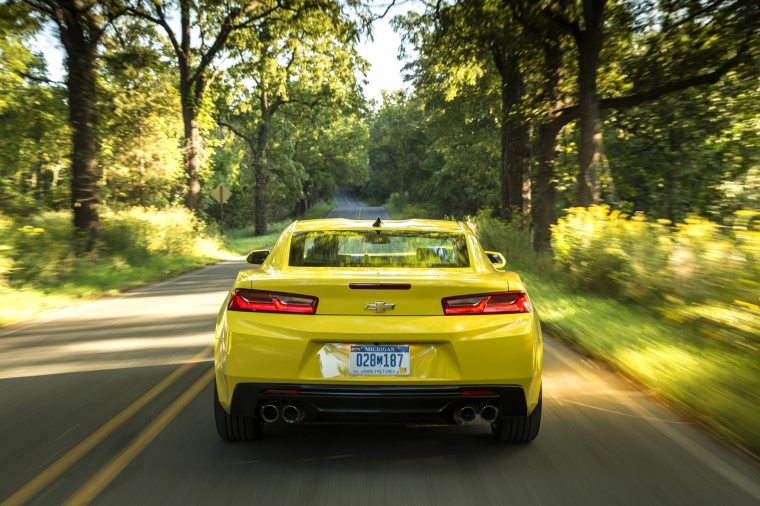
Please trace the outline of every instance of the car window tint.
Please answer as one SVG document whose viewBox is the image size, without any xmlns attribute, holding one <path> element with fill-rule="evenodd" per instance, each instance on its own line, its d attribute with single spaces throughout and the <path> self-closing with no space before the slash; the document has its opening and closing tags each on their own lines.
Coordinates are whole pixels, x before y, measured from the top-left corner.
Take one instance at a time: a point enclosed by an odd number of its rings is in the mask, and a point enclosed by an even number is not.
<svg viewBox="0 0 760 506">
<path fill-rule="evenodd" d="M 377 230 L 365 231 L 319 231 L 297 232 L 292 236 L 289 260 L 289 266 L 342 267 L 382 267 L 435 268 L 456 268 L 469 267 L 470 263 L 466 240 L 464 234 L 426 231 Z"/>
</svg>

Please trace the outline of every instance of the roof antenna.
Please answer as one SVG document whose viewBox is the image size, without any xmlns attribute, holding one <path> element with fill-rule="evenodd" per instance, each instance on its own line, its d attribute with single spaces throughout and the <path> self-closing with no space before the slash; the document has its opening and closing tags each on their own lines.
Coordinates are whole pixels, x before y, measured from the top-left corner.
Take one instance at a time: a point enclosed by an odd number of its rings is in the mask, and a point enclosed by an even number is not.
<svg viewBox="0 0 760 506">
<path fill-rule="evenodd" d="M 380 227 L 384 224 L 383 223 L 381 219 L 379 215 L 373 224 L 372 227 Z"/>
</svg>

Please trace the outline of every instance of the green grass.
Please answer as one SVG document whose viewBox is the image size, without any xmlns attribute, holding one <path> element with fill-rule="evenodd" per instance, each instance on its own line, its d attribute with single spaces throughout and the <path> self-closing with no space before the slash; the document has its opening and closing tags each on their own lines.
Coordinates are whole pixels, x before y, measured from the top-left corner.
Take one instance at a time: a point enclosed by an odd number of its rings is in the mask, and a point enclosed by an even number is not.
<svg viewBox="0 0 760 506">
<path fill-rule="evenodd" d="M 583 352 L 601 359 L 668 401 L 720 437 L 756 456 L 760 454 L 760 365 L 756 354 L 740 347 L 695 338 L 693 326 L 675 324 L 647 308 L 627 305 L 615 300 L 582 293 L 559 282 L 557 274 L 521 271 L 521 275 L 526 282 L 545 328 Z"/>
<path fill-rule="evenodd" d="M 405 219 L 402 211 L 398 209 L 398 207 L 394 204 L 389 202 L 389 203 L 382 204 L 386 211 L 393 220 L 401 220 Z"/>
<path fill-rule="evenodd" d="M 261 236 L 254 236 L 253 227 L 240 230 L 230 230 L 222 238 L 198 238 L 194 255 L 174 256 L 147 254 L 138 262 L 129 262 L 122 257 L 103 254 L 97 257 L 68 261 L 64 270 L 59 270 L 53 283 L 44 276 L 36 277 L 22 286 L 8 287 L 0 282 L 0 296 L 3 300 L 0 316 L 0 328 L 34 318 L 42 311 L 76 305 L 83 300 L 118 294 L 126 290 L 165 279 L 226 259 L 239 257 L 257 249 L 262 249 L 273 245 L 283 229 L 291 220 L 270 224 L 271 233 Z M 335 205 L 331 202 L 312 207 L 302 219 L 323 218 Z"/>
<path fill-rule="evenodd" d="M 238 256 L 245 255 L 251 251 L 258 249 L 264 249 L 273 245 L 283 230 L 293 220 L 285 220 L 274 224 L 270 224 L 268 228 L 270 232 L 266 235 L 254 236 L 254 226 L 246 227 L 245 229 L 231 230 L 225 233 L 223 240 L 223 245 L 226 250 L 233 254 Z M 323 218 L 332 209 L 336 206 L 334 200 L 329 203 L 324 203 L 316 205 L 311 208 L 300 218 L 301 220 Z"/>
</svg>

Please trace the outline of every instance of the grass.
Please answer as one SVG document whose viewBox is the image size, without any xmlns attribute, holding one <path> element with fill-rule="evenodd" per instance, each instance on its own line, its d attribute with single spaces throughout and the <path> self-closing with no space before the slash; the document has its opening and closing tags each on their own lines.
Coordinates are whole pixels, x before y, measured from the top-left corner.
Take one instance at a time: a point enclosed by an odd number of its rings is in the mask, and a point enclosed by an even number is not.
<svg viewBox="0 0 760 506">
<path fill-rule="evenodd" d="M 596 357 L 609 364 L 666 400 L 721 438 L 757 457 L 760 453 L 760 365 L 755 354 L 743 349 L 695 339 L 692 327 L 673 323 L 647 308 L 626 305 L 618 301 L 579 292 L 557 281 L 558 277 L 550 271 L 540 272 L 520 271 L 538 308 L 544 327 L 582 352 Z"/>
<path fill-rule="evenodd" d="M 212 238 L 206 240 L 200 239 L 195 255 L 174 256 L 151 255 L 136 264 L 129 264 L 123 257 L 103 255 L 99 258 L 75 259 L 64 274 L 60 274 L 54 284 L 48 284 L 45 279 L 37 279 L 13 288 L 0 284 L 0 296 L 4 300 L 0 314 L 0 328 L 18 323 L 36 317 L 43 311 L 76 305 L 83 300 L 115 295 L 133 288 L 172 277 L 226 259 L 240 257 L 255 249 L 262 249 L 273 245 L 283 229 L 291 220 L 270 224 L 271 233 L 261 236 L 254 236 L 253 227 L 229 231 L 218 241 Z M 331 202 L 312 207 L 301 219 L 323 218 L 335 205 Z"/>
<path fill-rule="evenodd" d="M 273 245 L 283 230 L 292 220 L 287 220 L 269 225 L 270 233 L 260 236 L 254 236 L 254 227 L 252 226 L 237 230 L 231 230 L 227 232 L 223 238 L 223 244 L 225 249 L 238 256 L 245 255 L 251 251 L 258 249 L 264 249 Z M 316 205 L 309 209 L 300 220 L 310 219 L 323 218 L 332 209 L 337 205 L 332 201 L 329 203 L 324 203 Z"/>
</svg>

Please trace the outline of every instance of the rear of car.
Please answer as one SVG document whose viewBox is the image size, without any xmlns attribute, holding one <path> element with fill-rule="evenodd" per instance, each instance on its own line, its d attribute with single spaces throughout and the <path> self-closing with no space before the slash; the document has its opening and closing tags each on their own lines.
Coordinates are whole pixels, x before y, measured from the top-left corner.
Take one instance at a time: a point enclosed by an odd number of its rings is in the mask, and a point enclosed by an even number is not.
<svg viewBox="0 0 760 506">
<path fill-rule="evenodd" d="M 254 439 L 260 436 L 264 422 L 335 422 L 472 423 L 478 416 L 491 423 L 496 438 L 509 441 L 529 441 L 536 436 L 540 422 L 541 398 L 542 342 L 538 317 L 517 274 L 496 270 L 470 230 L 460 223 L 426 220 L 394 222 L 335 220 L 298 221 L 286 229 L 261 266 L 240 273 L 219 314 L 216 332 L 215 365 L 216 378 L 215 401 L 218 432 L 225 439 Z"/>
</svg>

